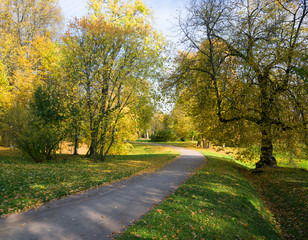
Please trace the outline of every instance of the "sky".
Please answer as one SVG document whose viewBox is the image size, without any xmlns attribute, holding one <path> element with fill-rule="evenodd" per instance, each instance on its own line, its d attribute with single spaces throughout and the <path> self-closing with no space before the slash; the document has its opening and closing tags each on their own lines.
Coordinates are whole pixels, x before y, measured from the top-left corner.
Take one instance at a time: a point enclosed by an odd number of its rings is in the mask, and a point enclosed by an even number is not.
<svg viewBox="0 0 308 240">
<path fill-rule="evenodd" d="M 176 18 L 179 14 L 184 8 L 188 1 L 189 0 L 144 0 L 144 1 L 148 8 L 152 9 L 154 11 L 154 15 L 156 27 L 156 29 L 160 31 L 165 35 L 168 40 L 172 41 L 176 41 L 176 32 L 173 30 L 176 28 L 175 25 L 177 22 Z M 88 0 L 59 0 L 60 7 L 62 8 L 63 13 L 66 20 L 71 20 L 75 17 L 80 17 L 84 16 L 87 12 L 87 4 Z"/>
</svg>

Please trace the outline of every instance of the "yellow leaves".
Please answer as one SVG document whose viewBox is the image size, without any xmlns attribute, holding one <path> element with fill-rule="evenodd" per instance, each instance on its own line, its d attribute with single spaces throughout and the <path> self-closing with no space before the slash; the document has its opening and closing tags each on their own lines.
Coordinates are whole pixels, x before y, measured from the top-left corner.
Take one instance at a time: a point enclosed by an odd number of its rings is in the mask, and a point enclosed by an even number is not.
<svg viewBox="0 0 308 240">
<path fill-rule="evenodd" d="M 0 22 L 5 22 L 1 26 L 7 34 L 8 33 L 14 36 L 14 40 L 17 45 L 28 45 L 29 43 L 36 35 L 47 36 L 51 37 L 56 35 L 57 32 L 55 28 L 58 27 L 63 19 L 61 14 L 61 10 L 58 5 L 58 0 L 24 0 L 22 1 L 7 1 L 5 2 L 1 1 L 4 7 L 1 7 L 0 18 Z"/>
<path fill-rule="evenodd" d="M 8 84 L 8 82 L 6 70 L 4 65 L 1 60 L 0 58 L 0 87 L 3 86 L 7 86 Z"/>
<path fill-rule="evenodd" d="M 162 215 L 163 211 L 162 209 L 156 209 L 156 213 L 157 211 L 160 215 L 161 213 Z"/>
<path fill-rule="evenodd" d="M 135 9 L 141 13 L 144 13 L 146 16 L 149 12 L 149 9 L 147 9 L 143 1 L 139 0 L 137 0 L 135 3 Z"/>
<path fill-rule="evenodd" d="M 146 25 L 150 25 L 148 24 L 153 20 L 151 12 L 145 5 L 141 0 L 130 1 L 114 0 L 109 0 L 107 3 L 102 0 L 91 0 L 89 4 L 89 9 L 91 13 L 90 19 L 94 21 L 101 18 L 104 16 L 106 22 L 115 26 L 121 26 L 130 29 L 144 29 Z"/>
<path fill-rule="evenodd" d="M 97 13 L 100 12 L 102 7 L 103 1 L 94 0 L 90 0 L 89 4 L 91 9 L 95 12 L 93 13 Z"/>
</svg>

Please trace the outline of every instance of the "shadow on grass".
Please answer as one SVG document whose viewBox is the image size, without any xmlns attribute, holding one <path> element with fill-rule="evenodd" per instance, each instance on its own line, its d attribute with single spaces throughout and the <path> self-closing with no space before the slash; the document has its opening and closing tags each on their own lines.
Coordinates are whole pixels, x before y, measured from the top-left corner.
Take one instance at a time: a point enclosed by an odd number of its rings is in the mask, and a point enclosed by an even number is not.
<svg viewBox="0 0 308 240">
<path fill-rule="evenodd" d="M 119 239 L 152 239 L 156 238 L 171 239 L 275 239 L 281 239 L 281 236 L 273 218 L 254 188 L 250 184 L 240 173 L 238 165 L 216 158 L 210 157 L 207 165 L 190 179 L 173 195 L 155 209 L 143 219 L 139 221 L 136 225 L 128 229 Z"/>
<path fill-rule="evenodd" d="M 308 231 L 307 227 L 308 217 L 308 205 L 307 207 L 308 200 L 307 196 L 308 182 L 308 170 L 292 168 L 278 168 L 276 169 L 268 169 L 260 174 L 254 174 L 250 173 L 248 177 L 261 194 L 278 220 L 284 235 L 284 239 L 308 239 Z"/>
</svg>

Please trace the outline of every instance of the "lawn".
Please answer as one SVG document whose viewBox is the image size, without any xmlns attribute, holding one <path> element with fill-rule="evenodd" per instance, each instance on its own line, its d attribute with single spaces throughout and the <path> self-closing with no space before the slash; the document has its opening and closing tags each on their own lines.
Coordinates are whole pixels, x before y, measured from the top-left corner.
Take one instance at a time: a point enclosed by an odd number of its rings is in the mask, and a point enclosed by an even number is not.
<svg viewBox="0 0 308 240">
<path fill-rule="evenodd" d="M 248 169 L 235 163 L 213 156 L 207 156 L 208 160 L 208 164 L 199 171 L 160 205 L 156 207 L 135 225 L 130 227 L 117 239 L 226 239 L 281 239 L 279 227 L 273 215 L 268 209 L 259 194 L 241 172 Z"/>
<path fill-rule="evenodd" d="M 37 164 L 29 160 L 24 159 L 18 152 L 4 148 L 0 148 L 0 215 L 23 211 L 49 201 L 73 194 L 79 193 L 85 190 L 122 179 L 146 171 L 151 171 L 160 167 L 167 162 L 179 155 L 179 153 L 172 149 L 164 147 L 152 146 L 141 144 L 134 144 L 134 147 L 128 155 L 122 156 L 109 156 L 105 162 L 94 162 L 90 159 L 83 156 L 62 155 L 58 155 L 56 159 L 50 162 L 42 163 Z"/>
<path fill-rule="evenodd" d="M 265 169 L 261 172 L 254 173 L 253 171 L 246 172 L 244 173 L 247 178 L 258 191 L 266 202 L 270 210 L 272 211 L 280 226 L 285 239 L 308 239 L 308 174 L 307 170 L 292 168 L 278 168 L 274 169 Z"/>
</svg>

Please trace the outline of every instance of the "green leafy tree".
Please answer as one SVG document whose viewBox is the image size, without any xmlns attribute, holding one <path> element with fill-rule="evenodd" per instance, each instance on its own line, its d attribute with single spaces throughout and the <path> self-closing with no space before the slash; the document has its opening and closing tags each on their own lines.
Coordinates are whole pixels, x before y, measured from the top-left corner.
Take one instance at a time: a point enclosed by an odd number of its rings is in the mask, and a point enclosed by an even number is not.
<svg viewBox="0 0 308 240">
<path fill-rule="evenodd" d="M 66 53 L 69 57 L 74 65 L 74 81 L 78 80 L 79 94 L 83 94 L 84 104 L 84 111 L 87 115 L 88 128 L 90 133 L 90 146 L 89 153 L 96 159 L 104 160 L 106 156 L 115 142 L 116 133 L 119 131 L 118 124 L 125 115 L 125 109 L 129 108 L 138 101 L 137 97 L 148 87 L 148 78 L 154 78 L 161 65 L 161 53 L 163 50 L 164 42 L 160 35 L 152 28 L 151 17 L 149 11 L 141 1 L 130 2 L 125 3 L 121 1 L 102 1 L 94 0 L 89 3 L 90 12 L 89 16 L 73 22 L 70 27 L 63 40 L 66 49 Z"/>
<path fill-rule="evenodd" d="M 187 140 L 194 140 L 195 136 L 195 131 L 196 129 L 192 118 L 187 110 L 187 108 L 186 104 L 181 104 L 181 102 L 178 102 L 173 109 L 170 117 L 172 128 L 178 137 L 180 139 L 184 141 Z"/>
<path fill-rule="evenodd" d="M 307 110 L 306 103 L 307 95 L 305 82 L 294 74 L 293 69 L 301 65 L 300 59 L 307 48 L 307 18 L 308 10 L 306 0 L 296 1 L 245 1 L 239 0 L 231 1 L 209 0 L 192 1 L 189 10 L 189 14 L 186 20 L 181 22 L 180 27 L 190 47 L 190 54 L 181 54 L 177 77 L 176 85 L 183 84 L 179 79 L 185 79 L 184 83 L 187 87 L 192 85 L 190 80 L 195 77 L 200 79 L 201 90 L 193 93 L 196 97 L 201 92 L 200 98 L 209 105 L 214 104 L 211 112 L 217 116 L 220 122 L 226 124 L 237 123 L 243 126 L 248 125 L 248 129 L 252 129 L 250 136 L 255 137 L 256 142 L 260 143 L 261 155 L 256 167 L 271 166 L 276 166 L 276 160 L 273 156 L 273 144 L 277 136 L 282 136 L 284 131 L 305 132 L 300 136 L 307 137 L 307 124 L 306 120 Z"/>
</svg>

